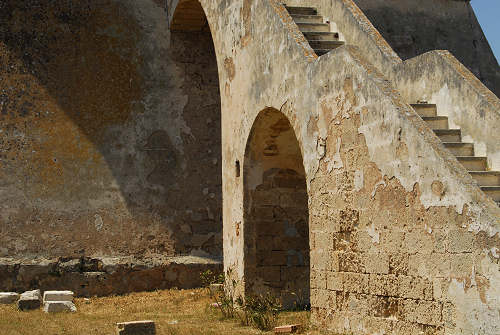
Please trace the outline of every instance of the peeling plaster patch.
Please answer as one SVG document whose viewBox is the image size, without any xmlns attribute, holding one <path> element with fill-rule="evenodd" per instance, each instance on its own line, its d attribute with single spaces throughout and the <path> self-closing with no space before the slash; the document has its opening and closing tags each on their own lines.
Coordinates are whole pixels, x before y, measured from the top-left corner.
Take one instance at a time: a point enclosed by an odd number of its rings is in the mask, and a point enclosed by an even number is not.
<svg viewBox="0 0 500 335">
<path fill-rule="evenodd" d="M 335 154 L 330 158 L 326 160 L 328 163 L 328 172 L 330 172 L 334 169 L 342 169 L 344 165 L 343 164 L 340 153 L 341 142 L 341 138 L 338 138 L 337 141 Z"/>
<path fill-rule="evenodd" d="M 364 186 L 364 177 L 363 170 L 357 170 L 355 171 L 354 180 L 354 190 L 356 191 L 360 191 Z"/>
<path fill-rule="evenodd" d="M 229 58 L 225 58 L 224 63 L 224 67 L 226 71 L 226 73 L 229 79 L 229 81 L 232 81 L 234 78 L 236 74 L 236 70 L 235 65 L 232 58 L 231 57 Z"/>
<path fill-rule="evenodd" d="M 101 216 L 97 214 L 95 214 L 95 222 L 94 220 L 95 227 L 97 231 L 101 231 L 104 225 L 104 224 L 103 220 Z"/>
<path fill-rule="evenodd" d="M 377 183 L 376 183 L 372 192 L 371 195 L 372 199 L 375 195 L 378 187 L 379 186 L 383 185 L 385 187 L 387 186 L 384 180 L 382 180 Z"/>
<path fill-rule="evenodd" d="M 424 228 L 425 226 L 425 231 L 430 234 L 432 233 L 432 229 L 429 225 L 428 227 L 426 223 L 425 225 Z"/>
<path fill-rule="evenodd" d="M 317 143 L 317 156 L 319 160 L 323 158 L 325 158 L 324 157 L 326 153 L 326 139 L 320 138 L 318 138 Z"/>
<path fill-rule="evenodd" d="M 491 253 L 493 257 L 498 259 L 499 257 L 500 259 L 500 255 L 498 253 L 499 249 L 495 247 L 494 246 L 491 250 Z"/>
<path fill-rule="evenodd" d="M 367 227 L 367 232 L 370 237 L 371 237 L 372 241 L 372 243 L 377 244 L 379 244 L 380 240 L 380 234 L 377 230 L 373 222 L 371 225 Z"/>
<path fill-rule="evenodd" d="M 482 276 L 489 279 L 489 285 L 482 285 L 483 292 L 477 292 L 481 289 L 476 290 L 466 289 L 464 281 L 460 281 L 453 279 L 450 284 L 448 290 L 448 295 L 454 302 L 456 309 L 457 329 L 480 329 L 484 331 L 484 334 L 499 334 L 500 330 L 499 315 L 498 310 L 490 309 L 489 306 L 495 306 L 494 302 L 500 295 L 500 278 L 498 270 L 498 265 L 490 261 L 489 257 L 484 257 L 481 261 L 479 267 Z M 478 294 L 486 301 L 484 302 L 478 298 Z"/>
</svg>

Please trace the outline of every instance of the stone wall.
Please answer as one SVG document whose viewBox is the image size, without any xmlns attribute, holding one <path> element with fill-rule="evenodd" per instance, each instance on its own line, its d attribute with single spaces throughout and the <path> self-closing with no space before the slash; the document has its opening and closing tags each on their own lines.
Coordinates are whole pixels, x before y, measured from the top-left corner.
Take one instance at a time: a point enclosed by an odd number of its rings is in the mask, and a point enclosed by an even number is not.
<svg viewBox="0 0 500 335">
<path fill-rule="evenodd" d="M 496 59 L 476 17 L 469 1 L 445 0 L 422 0 L 418 1 L 384 0 L 354 0 L 354 1 L 400 57 L 404 60 L 412 58 L 432 50 L 448 50 L 494 93 L 500 97 L 500 68 Z"/>
<path fill-rule="evenodd" d="M 350 45 L 338 48 L 318 58 L 301 39 L 297 27 L 279 1 L 253 3 L 249 17 L 243 15 L 246 1 L 215 4 L 206 0 L 203 4 L 212 26 L 237 32 L 230 43 L 219 35 L 214 38 L 217 52 L 232 65 L 221 69 L 223 125 L 224 199 L 224 266 L 246 284 L 247 231 L 254 224 L 244 212 L 252 204 L 247 194 L 246 181 L 234 173 L 235 161 L 262 173 L 265 169 L 253 164 L 246 154 L 261 112 L 270 108 L 280 111 L 288 119 L 299 144 L 307 184 L 308 200 L 311 277 L 311 302 L 314 322 L 335 333 L 444 334 L 498 333 L 500 322 L 497 312 L 500 277 L 498 270 L 500 209 L 484 195 L 470 176 L 398 92 L 396 87 L 365 56 L 371 56 Z M 251 39 L 243 39 L 248 31 Z M 287 145 L 279 142 L 278 149 Z"/>
<path fill-rule="evenodd" d="M 142 256 L 189 254 L 219 258 L 221 254 L 222 205 L 220 101 L 217 66 L 211 35 L 207 29 L 195 32 L 170 32 L 163 3 L 152 1 L 63 1 L 12 1 L 0 3 L 0 132 L 0 257 L 80 257 L 134 255 Z"/>
</svg>

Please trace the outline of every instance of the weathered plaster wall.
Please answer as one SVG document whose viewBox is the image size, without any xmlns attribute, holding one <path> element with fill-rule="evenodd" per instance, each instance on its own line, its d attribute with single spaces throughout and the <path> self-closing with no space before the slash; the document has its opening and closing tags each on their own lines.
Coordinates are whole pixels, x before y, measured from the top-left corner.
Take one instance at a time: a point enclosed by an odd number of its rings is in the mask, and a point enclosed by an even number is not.
<svg viewBox="0 0 500 335">
<path fill-rule="evenodd" d="M 418 334 L 422 331 L 452 334 L 482 332 L 495 335 L 500 324 L 497 286 L 500 280 L 498 261 L 500 214 L 498 207 L 482 193 L 471 178 L 385 78 L 361 56 L 358 49 L 348 46 L 339 48 L 318 59 L 313 56 L 284 8 L 275 1 L 255 1 L 250 6 L 250 15 L 244 15 L 245 2 L 203 2 L 215 34 L 216 50 L 226 66 L 220 65 L 223 119 L 224 233 L 224 263 L 240 279 L 244 279 L 244 243 L 247 223 L 244 216 L 244 180 L 234 172 L 235 162 L 244 160 L 247 140 L 257 114 L 268 107 L 279 109 L 290 121 L 301 148 L 308 189 L 310 223 L 311 267 L 311 301 L 315 320 L 335 331 L 359 334 L 385 333 Z M 230 41 L 222 35 L 230 30 L 234 35 Z"/>
<path fill-rule="evenodd" d="M 418 1 L 384 0 L 354 0 L 375 27 L 382 35 L 401 58 L 406 60 L 432 50 L 448 50 L 493 92 L 500 97 L 500 68 L 487 40 L 474 13 L 469 1 L 458 0 L 422 0 Z"/>
<path fill-rule="evenodd" d="M 432 51 L 411 59 L 407 60 L 393 68 L 389 75 L 394 85 L 406 101 L 413 102 L 424 100 L 437 104 L 439 115 L 448 116 L 451 128 L 460 128 L 464 139 L 475 144 L 475 156 L 485 156 L 488 160 L 488 167 L 492 170 L 500 170 L 500 100 L 477 79 L 469 70 L 447 51 Z"/>
<path fill-rule="evenodd" d="M 319 0 L 306 2 L 290 0 L 286 4 L 301 6 L 314 6 L 326 19 L 334 21 L 338 29 L 345 37 L 347 43 L 357 46 L 366 58 L 392 81 L 407 103 L 415 103 L 421 99 L 437 104 L 438 114 L 449 116 L 450 125 L 463 130 L 466 140 L 475 144 L 476 156 L 488 156 L 488 167 L 493 170 L 499 169 L 498 117 L 500 100 L 490 90 L 496 91 L 491 85 L 489 89 L 448 52 L 442 51 L 429 52 L 402 62 L 386 41 L 387 35 L 382 36 L 365 14 L 352 0 Z M 430 7 L 440 11 L 441 16 L 460 17 L 465 10 L 464 3 L 456 4 L 457 1 L 441 0 L 433 3 Z M 395 11 L 413 8 L 415 13 L 428 10 L 424 6 L 420 9 L 420 2 L 373 1 L 360 1 L 371 8 L 383 7 L 382 3 L 392 4 Z M 482 49 L 483 58 L 475 60 L 490 74 L 497 73 L 498 65 L 491 63 L 492 55 L 489 47 Z M 471 42 L 472 33 L 455 35 L 449 31 L 450 25 L 444 24 L 447 36 L 453 36 L 450 40 L 455 43 Z M 430 50 L 437 48 L 439 43 L 431 44 L 432 34 L 428 33 L 422 37 Z M 466 48 L 462 46 L 456 56 L 468 58 L 478 52 L 470 48 L 470 54 L 466 52 Z M 412 16 L 410 22 L 417 22 L 421 16 Z M 393 24 L 389 22 L 380 29 L 387 29 Z M 473 24 L 471 29 L 475 31 L 480 28 L 477 24 Z M 433 32 L 444 32 L 433 25 Z M 406 15 L 410 16 L 414 14 L 410 10 Z M 406 28 L 397 31 L 407 31 Z M 445 47 L 452 47 L 451 43 Z M 435 23 L 437 19 L 430 20 Z"/>
<path fill-rule="evenodd" d="M 184 254 L 221 256 L 221 203 L 220 100 L 216 59 L 210 32 L 170 33 L 163 4 L 153 1 L 101 1 L 59 2 L 38 0 L 34 1 L 3 1 L 0 5 L 0 158 L 0 256 L 17 257 L 66 257 L 134 255 L 140 258 Z"/>
</svg>

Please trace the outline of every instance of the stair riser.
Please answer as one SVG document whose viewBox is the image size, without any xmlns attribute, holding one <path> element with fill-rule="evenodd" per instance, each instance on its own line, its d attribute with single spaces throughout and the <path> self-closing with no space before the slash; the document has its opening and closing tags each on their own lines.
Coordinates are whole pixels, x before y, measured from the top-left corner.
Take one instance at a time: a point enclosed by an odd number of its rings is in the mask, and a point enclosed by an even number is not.
<svg viewBox="0 0 500 335">
<path fill-rule="evenodd" d="M 499 174 L 495 175 L 489 175 L 475 174 L 471 174 L 473 178 L 477 181 L 480 186 L 500 186 L 500 176 Z"/>
<path fill-rule="evenodd" d="M 314 49 L 333 49 L 343 45 L 345 44 L 343 42 L 335 41 L 309 41 L 310 46 Z"/>
<path fill-rule="evenodd" d="M 434 106 L 430 107 L 430 106 L 423 107 L 425 106 L 418 106 L 412 105 L 412 106 L 418 114 L 422 117 L 433 117 L 437 116 L 437 108 Z"/>
<path fill-rule="evenodd" d="M 453 155 L 458 156 L 474 156 L 474 146 L 469 144 L 458 145 L 448 146 L 445 143 L 445 146 Z"/>
<path fill-rule="evenodd" d="M 486 171 L 486 163 L 485 161 L 473 160 L 463 160 L 459 159 L 459 162 L 469 171 Z"/>
<path fill-rule="evenodd" d="M 332 33 L 330 32 L 325 34 L 311 32 L 309 33 L 304 33 L 304 35 L 308 40 L 321 41 L 338 41 L 339 39 L 339 34 L 337 33 Z"/>
<path fill-rule="evenodd" d="M 292 15 L 317 15 L 317 10 L 313 8 L 305 7 L 287 7 L 288 12 Z"/>
<path fill-rule="evenodd" d="M 442 142 L 461 142 L 461 135 L 457 134 L 437 134 L 437 135 Z"/>
<path fill-rule="evenodd" d="M 314 15 L 308 15 L 306 16 L 292 16 L 294 20 L 297 24 L 304 23 L 324 23 L 323 21 L 323 17 Z"/>
<path fill-rule="evenodd" d="M 483 190 L 487 196 L 488 196 L 494 200 L 492 201 L 499 202 L 500 202 L 500 190 Z"/>
<path fill-rule="evenodd" d="M 328 24 L 300 24 L 299 22 L 298 26 L 301 31 L 308 32 L 329 32 L 330 30 L 330 28 Z"/>
<path fill-rule="evenodd" d="M 448 120 L 444 119 L 440 120 L 424 120 L 428 125 L 431 129 L 449 129 L 448 122 Z"/>
</svg>

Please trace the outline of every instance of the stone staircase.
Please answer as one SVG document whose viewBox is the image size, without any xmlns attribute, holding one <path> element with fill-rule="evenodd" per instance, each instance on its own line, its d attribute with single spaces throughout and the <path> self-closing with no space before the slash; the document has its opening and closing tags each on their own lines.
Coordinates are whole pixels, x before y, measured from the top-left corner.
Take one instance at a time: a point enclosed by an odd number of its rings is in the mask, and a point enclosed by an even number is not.
<svg viewBox="0 0 500 335">
<path fill-rule="evenodd" d="M 332 26 L 335 27 L 335 24 L 327 21 L 320 15 L 318 15 L 317 9 L 312 7 L 293 7 L 284 5 L 305 37 L 308 41 L 311 47 L 319 57 L 336 48 L 345 44 L 346 43 L 342 41 L 340 32 L 333 32 Z"/>
<path fill-rule="evenodd" d="M 461 129 L 449 129 L 448 116 L 437 116 L 437 108 L 435 104 L 421 103 L 411 105 L 415 110 L 441 140 L 445 146 L 469 172 L 479 185 L 482 191 L 496 202 L 500 207 L 500 171 L 488 171 L 487 157 L 475 157 L 474 144 L 462 142 Z M 332 50 L 345 44 L 339 32 L 336 32 L 336 25 L 332 22 L 325 20 L 323 16 L 319 15 L 317 9 L 313 7 L 301 7 L 287 6 L 285 3 L 285 7 L 317 55 L 320 56 L 325 54 Z"/>
<path fill-rule="evenodd" d="M 462 142 L 462 135 L 460 129 L 449 129 L 448 116 L 437 116 L 437 108 L 435 104 L 421 103 L 411 105 L 415 110 L 441 140 L 446 148 L 454 154 L 459 162 L 466 168 L 479 185 L 484 193 L 493 199 L 496 203 L 500 205 L 500 171 L 488 171 L 487 157 L 479 157 L 475 156 L 474 147 L 474 143 L 466 143 Z"/>
</svg>

